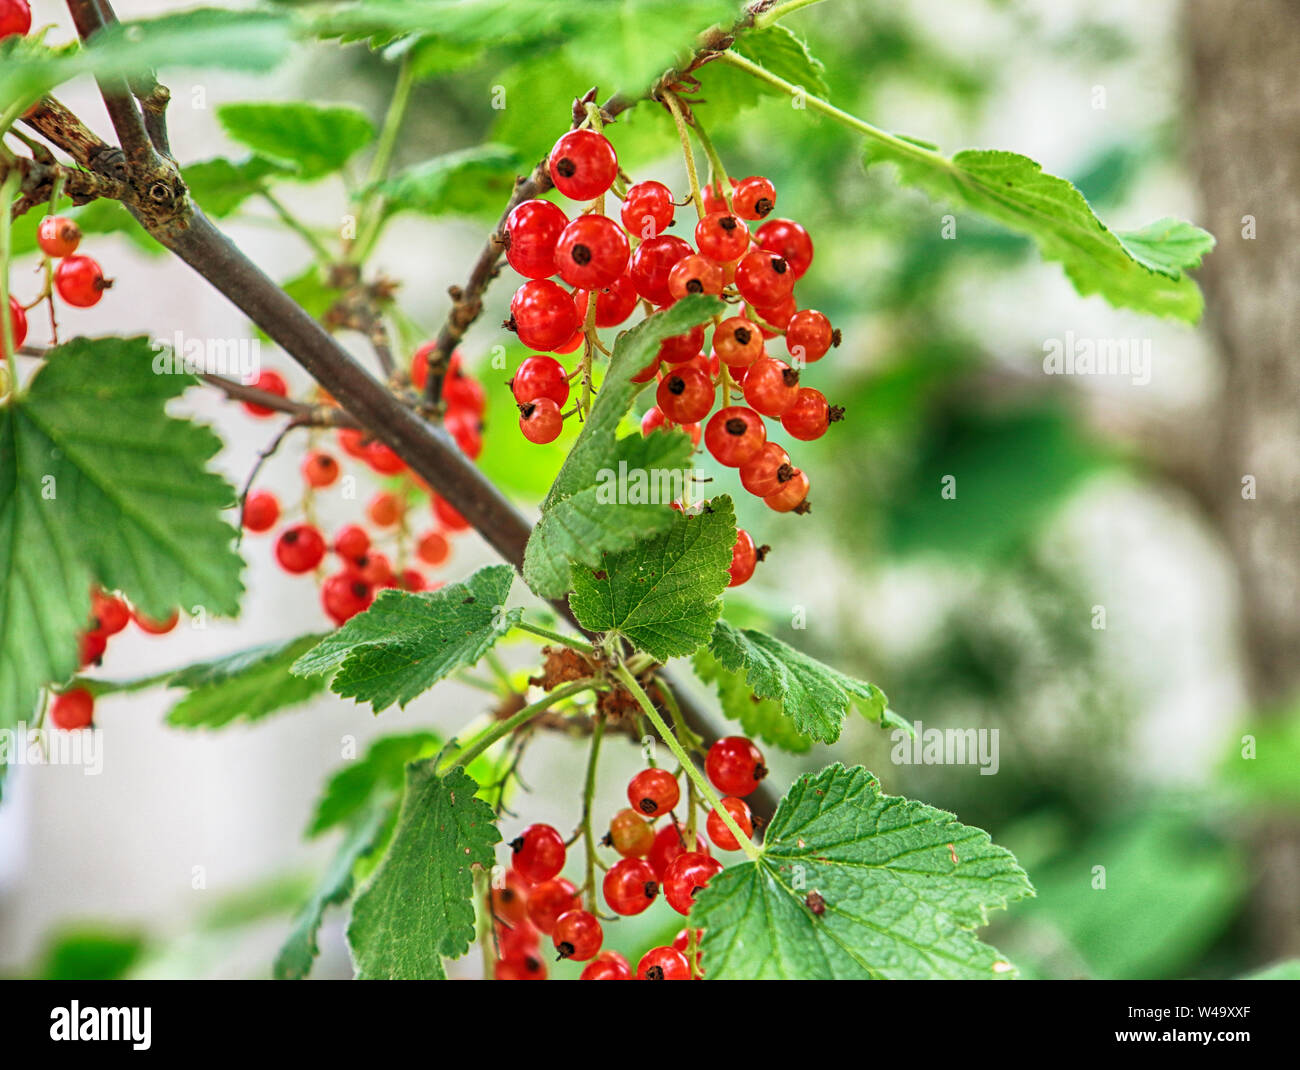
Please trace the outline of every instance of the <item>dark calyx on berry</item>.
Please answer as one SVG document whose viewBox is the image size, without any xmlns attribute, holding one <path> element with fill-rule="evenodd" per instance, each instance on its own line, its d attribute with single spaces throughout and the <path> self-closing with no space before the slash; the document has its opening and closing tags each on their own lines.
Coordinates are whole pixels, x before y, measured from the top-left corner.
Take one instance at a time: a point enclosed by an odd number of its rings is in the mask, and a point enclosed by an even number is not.
<svg viewBox="0 0 1300 1070">
<path fill-rule="evenodd" d="M 778 469 L 776 475 L 778 482 L 782 483 L 787 482 L 798 474 L 799 470 L 789 463 L 784 463 Z"/>
<path fill-rule="evenodd" d="M 737 343 L 743 346 L 748 345 L 752 338 L 752 333 L 747 327 L 736 327 L 733 332 L 733 337 Z"/>
<path fill-rule="evenodd" d="M 782 380 L 787 387 L 796 387 L 799 382 L 799 373 L 792 368 L 788 367 L 782 371 Z"/>
<path fill-rule="evenodd" d="M 575 244 L 571 250 L 571 257 L 574 262 L 580 266 L 584 266 L 591 262 L 592 256 L 591 251 L 586 245 L 580 244 Z"/>
<path fill-rule="evenodd" d="M 845 415 L 845 410 L 843 406 L 831 406 L 828 410 L 828 422 L 832 423 L 842 421 Z"/>
<path fill-rule="evenodd" d="M 645 975 L 645 979 L 650 980 L 665 980 L 663 968 L 658 965 L 654 965 L 647 968 Z"/>
<path fill-rule="evenodd" d="M 560 176 L 567 178 L 571 177 L 576 173 L 577 169 L 576 164 L 567 156 L 560 159 L 555 165 L 555 169 Z"/>
<path fill-rule="evenodd" d="M 774 208 L 772 201 L 765 197 L 757 199 L 754 205 L 754 211 L 757 216 L 764 217 L 768 215 Z"/>
<path fill-rule="evenodd" d="M 737 437 L 746 434 L 748 430 L 748 425 L 745 420 L 738 417 L 732 417 L 726 421 L 724 426 L 727 433 Z"/>
<path fill-rule="evenodd" d="M 774 257 L 770 262 L 771 269 L 778 274 L 785 274 L 789 266 L 787 261 L 781 257 Z"/>
<path fill-rule="evenodd" d="M 686 381 L 679 375 L 673 375 L 666 380 L 666 387 L 669 392 L 675 395 L 681 395 L 686 388 Z"/>
</svg>

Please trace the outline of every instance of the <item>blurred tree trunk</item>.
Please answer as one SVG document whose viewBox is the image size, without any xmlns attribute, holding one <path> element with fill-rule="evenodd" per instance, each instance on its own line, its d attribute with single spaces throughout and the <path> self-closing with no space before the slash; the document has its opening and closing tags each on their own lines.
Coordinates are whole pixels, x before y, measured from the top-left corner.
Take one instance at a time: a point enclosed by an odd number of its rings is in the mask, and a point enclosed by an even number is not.
<svg viewBox="0 0 1300 1070">
<path fill-rule="evenodd" d="M 1276 712 L 1300 695 L 1300 7 L 1293 0 L 1189 0 L 1185 8 L 1191 99 L 1190 133 L 1206 224 L 1219 241 L 1201 276 L 1207 292 L 1209 323 L 1218 340 L 1224 365 L 1224 391 L 1213 410 L 1216 425 L 1202 429 L 1211 456 L 1207 476 L 1213 515 L 1235 561 L 1240 578 L 1244 655 L 1252 701 L 1260 712 Z M 1292 820 L 1276 820 L 1260 831 L 1254 842 L 1257 944 L 1261 957 L 1300 956 L 1300 828 Z M 1243 498 L 1243 480 L 1253 476 L 1256 498 Z"/>
</svg>

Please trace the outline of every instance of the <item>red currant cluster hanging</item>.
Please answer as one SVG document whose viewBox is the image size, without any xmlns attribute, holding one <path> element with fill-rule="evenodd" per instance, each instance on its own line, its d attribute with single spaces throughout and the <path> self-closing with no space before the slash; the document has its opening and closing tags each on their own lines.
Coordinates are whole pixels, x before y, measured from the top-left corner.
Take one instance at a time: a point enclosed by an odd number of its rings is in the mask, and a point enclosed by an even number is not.
<svg viewBox="0 0 1300 1070">
<path fill-rule="evenodd" d="M 450 538 L 469 529 L 468 522 L 409 468 L 389 446 L 357 429 L 338 429 L 337 442 L 342 452 L 390 483 L 367 501 L 364 517 L 340 527 L 328 544 L 315 520 L 314 493 L 337 483 L 343 474 L 343 465 L 334 453 L 313 444 L 300 463 L 306 493 L 296 510 L 302 518 L 279 529 L 273 551 L 279 565 L 290 574 L 314 573 L 320 587 L 322 606 L 337 626 L 369 607 L 379 589 L 432 590 L 442 586 L 409 563 L 412 554 L 422 564 L 434 569 L 446 563 L 451 553 Z M 475 460 L 482 451 L 482 420 L 486 398 L 481 383 L 463 370 L 459 352 L 450 357 L 442 395 L 446 405 L 444 425 L 465 454 Z M 242 522 L 248 532 L 263 533 L 272 529 L 287 515 L 275 493 L 265 489 L 250 491 L 245 498 Z M 412 530 L 411 508 L 422 494 L 428 494 L 436 526 L 415 537 Z M 414 387 L 423 390 L 428 374 L 428 358 L 436 343 L 428 343 L 415 353 L 410 372 Z M 254 385 L 264 391 L 286 398 L 289 389 L 282 375 L 270 370 L 261 373 Z M 276 410 L 247 400 L 243 408 L 256 417 L 272 416 Z M 337 568 L 327 574 L 323 561 L 330 552 L 337 558 Z M 331 398 L 321 397 L 317 400 L 332 405 Z"/>
<path fill-rule="evenodd" d="M 546 979 L 547 969 L 539 948 L 542 935 L 549 936 L 559 957 L 587 963 L 580 979 L 601 980 L 632 979 L 630 963 L 617 951 L 601 949 L 605 937 L 594 900 L 585 910 L 578 887 L 560 875 L 566 860 L 566 841 L 552 825 L 533 824 L 511 842 L 511 868 L 491 893 L 490 905 L 499 955 L 494 968 L 496 979 Z M 606 869 L 601 888 L 606 906 L 617 916 L 643 914 L 661 894 L 673 910 L 687 916 L 697 893 L 724 867 L 713 857 L 706 839 L 693 832 L 694 818 L 682 824 L 673 813 L 682 797 L 677 778 L 664 768 L 648 768 L 634 775 L 626 788 L 630 807 L 615 813 L 603 842 L 621 857 Z M 749 738 L 735 736 L 716 741 L 706 755 L 705 772 L 722 796 L 721 803 L 747 837 L 753 833 L 753 819 L 744 797 L 752 793 L 767 772 L 761 751 Z M 703 976 L 698 949 L 699 930 L 682 929 L 671 946 L 653 947 L 639 959 L 635 979 L 680 980 Z M 705 826 L 709 839 L 720 851 L 740 850 L 739 843 L 718 812 L 709 812 Z M 668 818 L 656 831 L 655 822 Z"/>
<path fill-rule="evenodd" d="M 53 324 L 53 297 L 55 293 L 68 305 L 79 308 L 91 307 L 99 302 L 104 292 L 112 286 L 112 280 L 106 279 L 100 266 L 93 258 L 75 253 L 82 239 L 82 232 L 73 220 L 62 216 L 46 216 L 39 225 L 37 239 L 44 256 L 39 270 L 46 272 L 47 282 L 43 292 L 26 307 L 12 293 L 9 298 L 9 316 L 15 347 L 20 347 L 26 339 L 28 331 L 28 311 L 46 301 L 51 301 L 51 320 Z"/>
</svg>

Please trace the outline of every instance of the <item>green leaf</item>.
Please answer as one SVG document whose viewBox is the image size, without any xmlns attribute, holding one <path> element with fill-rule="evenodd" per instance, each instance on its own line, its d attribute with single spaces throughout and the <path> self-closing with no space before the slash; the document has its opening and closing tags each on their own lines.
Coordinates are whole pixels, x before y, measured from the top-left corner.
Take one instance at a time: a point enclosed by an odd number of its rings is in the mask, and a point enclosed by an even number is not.
<svg viewBox="0 0 1300 1070">
<path fill-rule="evenodd" d="M 1237 739 L 1219 767 L 1222 780 L 1234 795 L 1255 807 L 1268 811 L 1300 811 L 1300 733 L 1300 706 L 1250 718 L 1236 733 Z"/>
<path fill-rule="evenodd" d="M 236 721 L 252 722 L 284 709 L 306 702 L 325 689 L 325 680 L 320 677 L 301 678 L 292 674 L 290 668 L 297 658 L 320 642 L 323 636 L 310 634 L 288 641 L 270 643 L 183 668 L 168 679 L 168 687 L 189 689 L 190 693 L 173 707 L 167 717 L 167 723 L 175 727 L 200 728 L 219 728 Z"/>
<path fill-rule="evenodd" d="M 396 792 L 402 787 L 405 767 L 409 762 L 436 754 L 443 744 L 438 737 L 427 731 L 382 737 L 372 742 L 363 757 L 346 765 L 331 777 L 317 806 L 307 834 L 314 837 L 330 828 L 349 821 L 379 795 L 389 791 Z"/>
<path fill-rule="evenodd" d="M 690 921 L 705 930 L 701 948 L 708 977 L 722 979 L 986 979 L 1011 976 L 1015 969 L 972 931 L 987 923 L 989 911 L 1034 893 L 1026 875 L 1009 852 L 993 844 L 986 832 L 960 823 L 953 815 L 916 801 L 881 794 L 879 783 L 866 769 L 835 764 L 819 773 L 801 776 L 782 800 L 766 832 L 761 859 L 728 868 L 713 878 L 692 909 Z M 817 896 L 825 906 L 820 916 L 807 904 Z"/>
<path fill-rule="evenodd" d="M 1288 980 L 1295 981 L 1300 980 L 1300 958 L 1280 961 L 1272 965 L 1246 975 L 1241 979 L 1245 980 Z"/>
<path fill-rule="evenodd" d="M 124 978 L 146 953 L 146 939 L 142 933 L 129 929 L 110 929 L 78 923 L 58 931 L 47 946 L 41 961 L 31 972 L 32 976 L 47 980 L 116 980 Z"/>
<path fill-rule="evenodd" d="M 684 469 L 691 449 L 684 435 L 667 435 L 657 442 L 652 434 L 643 446 L 632 436 L 618 441 L 618 428 L 644 384 L 633 383 L 631 378 L 651 362 L 663 339 L 687 332 L 726 308 L 718 298 L 692 294 L 619 336 L 601 389 L 581 432 L 543 504 L 542 515 L 526 547 L 523 574 L 532 591 L 546 598 L 559 598 L 572 589 L 571 562 L 597 567 L 602 552 L 626 549 L 640 538 L 668 530 L 675 515 L 668 500 L 658 504 L 608 501 L 611 474 L 617 476 L 620 461 L 626 462 L 628 471 L 639 468 L 661 478 Z"/>
<path fill-rule="evenodd" d="M 479 786 L 459 766 L 438 777 L 431 759 L 407 766 L 406 787 L 395 833 L 382 863 L 356 899 L 347 935 L 360 979 L 419 979 L 444 977 L 441 958 L 462 956 L 473 941 L 475 912 L 472 900 L 472 865 L 490 869 L 494 861 L 493 847 L 500 839 L 491 807 L 474 796 Z"/>
<path fill-rule="evenodd" d="M 319 952 L 317 936 L 326 908 L 345 902 L 352 892 L 355 869 L 359 860 L 374 850 L 382 840 L 386 825 L 391 816 L 391 806 L 372 806 L 349 830 L 315 892 L 296 917 L 292 930 L 276 957 L 273 967 L 273 976 L 278 979 L 303 979 L 308 975 Z"/>
<path fill-rule="evenodd" d="M 404 705 L 455 670 L 475 664 L 520 619 L 521 609 L 504 610 L 515 572 L 507 565 L 495 565 L 480 569 L 467 580 L 431 592 L 411 593 L 385 589 L 366 612 L 359 614 L 298 659 L 291 669 L 299 676 L 337 670 L 331 686 L 334 693 L 371 703 L 377 713 L 396 703 Z"/>
<path fill-rule="evenodd" d="M 523 163 L 517 153 L 509 147 L 489 143 L 438 156 L 403 171 L 376 187 L 387 198 L 389 210 L 412 211 L 432 216 L 447 214 L 477 215 L 488 213 L 494 218 L 499 214 L 501 205 L 509 196 Z"/>
<path fill-rule="evenodd" d="M 196 381 L 189 375 L 153 374 L 154 350 L 146 338 L 77 339 L 51 351 L 26 393 L 0 407 L 0 719 L 23 716 L 33 706 L 40 686 L 66 680 L 77 667 L 77 636 L 88 618 L 90 584 L 121 591 L 146 615 L 163 619 L 176 607 L 201 605 L 212 614 L 233 615 L 239 611 L 241 560 L 233 548 L 236 533 L 219 514 L 236 500 L 232 488 L 205 467 L 222 443 L 211 431 L 195 423 L 167 416 L 163 406 Z"/>
<path fill-rule="evenodd" d="M 192 199 L 211 217 L 223 218 L 232 214 L 249 198 L 258 194 L 265 188 L 267 180 L 287 173 L 284 168 L 259 156 L 251 156 L 237 163 L 221 156 L 186 166 L 182 173 Z"/>
<path fill-rule="evenodd" d="M 831 743 L 838 739 L 851 702 L 866 716 L 884 723 L 887 706 L 886 696 L 872 684 L 847 676 L 775 638 L 755 629 L 740 629 L 720 620 L 712 631 L 711 650 L 724 667 L 733 672 L 744 672 L 747 683 L 758 697 L 779 701 L 799 733 L 817 741 Z"/>
<path fill-rule="evenodd" d="M 803 753 L 810 749 L 813 741 L 799 732 L 792 719 L 786 716 L 782 704 L 772 699 L 760 699 L 746 682 L 742 673 L 727 670 L 708 649 L 700 649 L 693 657 L 693 668 L 698 678 L 704 683 L 714 685 L 724 715 L 739 722 L 747 735 L 793 753 Z"/>
<path fill-rule="evenodd" d="M 871 140 L 866 151 L 866 163 L 891 162 L 897 166 L 901 180 L 953 205 L 970 209 L 1034 240 L 1044 259 L 1059 261 L 1080 295 L 1102 294 L 1112 305 L 1195 323 L 1202 313 L 1203 301 L 1198 285 L 1185 274 L 1213 244 L 1212 235 L 1189 224 L 1167 219 L 1121 235 L 1107 229 L 1075 187 L 1064 179 L 1045 173 L 1037 162 L 1016 153 L 994 150 L 965 150 L 949 159 L 911 140 Z"/>
<path fill-rule="evenodd" d="M 323 105 L 307 102 L 264 102 L 223 104 L 216 112 L 225 133 L 264 158 L 294 168 L 300 178 L 311 180 L 336 172 L 354 155 L 374 139 L 375 129 L 364 112 L 349 106 Z"/>
<path fill-rule="evenodd" d="M 700 516 L 690 516 L 673 512 L 674 522 L 667 532 L 640 541 L 627 551 L 602 553 L 601 570 L 576 569 L 570 605 L 579 622 L 590 631 L 617 632 L 660 661 L 691 654 L 707 641 L 721 611 L 720 597 L 730 579 L 728 571 L 736 538 L 734 509 L 729 497 L 721 496 L 706 504 Z"/>
</svg>

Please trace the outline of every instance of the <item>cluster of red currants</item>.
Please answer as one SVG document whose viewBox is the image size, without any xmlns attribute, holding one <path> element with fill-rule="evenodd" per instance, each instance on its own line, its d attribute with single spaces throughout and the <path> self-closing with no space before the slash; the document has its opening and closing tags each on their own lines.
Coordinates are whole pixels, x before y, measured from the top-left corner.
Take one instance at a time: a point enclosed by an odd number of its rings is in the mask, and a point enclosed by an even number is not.
<svg viewBox="0 0 1300 1070">
<path fill-rule="evenodd" d="M 490 904 L 499 954 L 494 975 L 501 980 L 546 979 L 547 969 L 539 949 L 541 935 L 549 936 L 559 957 L 587 963 L 580 978 L 594 980 L 636 979 L 683 980 L 704 975 L 698 949 L 699 930 L 683 929 L 671 945 L 652 948 L 640 958 L 635 974 L 622 953 L 602 949 L 604 930 L 594 910 L 584 909 L 578 887 L 562 876 L 568 846 L 552 825 L 533 824 L 511 842 L 512 866 L 492 890 Z M 647 910 L 661 893 L 675 911 L 687 916 L 697 893 L 724 867 L 712 856 L 707 841 L 672 814 L 682 797 L 677 778 L 664 768 L 650 767 L 636 774 L 626 787 L 630 807 L 616 813 L 602 842 L 622 856 L 606 870 L 601 887 L 606 905 L 616 916 L 635 916 Z M 721 804 L 746 836 L 753 834 L 754 821 L 744 797 L 752 793 L 767 772 L 760 749 L 748 738 L 736 736 L 717 740 L 706 754 L 705 773 L 722 796 Z M 741 845 L 719 813 L 713 810 L 705 822 L 709 840 L 721 851 L 737 851 Z M 670 818 L 656 831 L 654 823 L 666 815 Z"/>
<path fill-rule="evenodd" d="M 337 431 L 338 448 L 389 483 L 367 501 L 364 519 L 371 526 L 350 522 L 339 529 L 330 543 L 309 518 L 281 527 L 273 548 L 278 565 L 291 574 L 316 573 L 324 609 L 337 626 L 369 607 L 379 589 L 430 590 L 442 586 L 408 563 L 412 555 L 423 565 L 434 569 L 446 563 L 451 553 L 450 538 L 470 528 L 467 521 L 413 472 L 388 445 L 355 429 L 344 428 Z M 442 395 L 446 405 L 444 424 L 464 453 L 475 460 L 482 450 L 482 420 L 486 399 L 482 384 L 463 369 L 459 354 L 451 355 Z M 332 451 L 312 445 L 299 465 L 306 491 L 300 510 L 310 518 L 315 493 L 341 481 L 344 466 Z M 250 491 L 244 501 L 242 524 L 248 532 L 265 533 L 282 521 L 285 512 L 273 491 L 262 489 Z M 429 497 L 436 526 L 415 537 L 412 531 L 411 508 L 425 494 Z M 432 342 L 415 353 L 410 372 L 414 386 L 424 389 Z M 254 385 L 262 390 L 285 398 L 289 391 L 283 376 L 269 370 L 261 373 Z M 273 415 L 274 409 L 253 401 L 244 401 L 244 409 L 258 418 Z M 337 556 L 337 568 L 327 574 L 323 564 L 329 552 Z M 380 542 L 390 543 L 386 553 Z"/>
<path fill-rule="evenodd" d="M 52 271 L 53 289 L 64 302 L 73 307 L 84 308 L 97 304 L 105 291 L 112 287 L 112 280 L 106 279 L 100 266 L 93 258 L 75 254 L 82 238 L 81 230 L 73 220 L 62 216 L 46 216 L 38 226 L 38 245 L 47 259 L 59 261 Z M 15 347 L 21 347 L 28 333 L 27 311 L 33 306 L 23 306 L 14 295 L 9 296 L 9 316 Z M 45 292 L 33 304 L 52 298 L 52 294 Z"/>
</svg>

